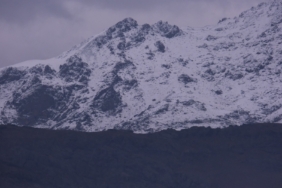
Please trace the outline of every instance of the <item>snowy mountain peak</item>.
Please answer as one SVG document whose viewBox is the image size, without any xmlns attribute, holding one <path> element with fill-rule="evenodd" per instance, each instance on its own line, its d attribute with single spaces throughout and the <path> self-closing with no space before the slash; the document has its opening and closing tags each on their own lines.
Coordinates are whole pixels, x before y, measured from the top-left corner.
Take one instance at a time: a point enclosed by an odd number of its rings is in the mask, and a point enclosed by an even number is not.
<svg viewBox="0 0 282 188">
<path fill-rule="evenodd" d="M 250 19 L 254 22 L 257 18 L 260 22 L 263 21 L 259 19 L 266 19 L 267 17 L 271 19 L 276 19 L 279 17 L 281 20 L 282 10 L 282 2 L 280 1 L 270 1 L 272 2 L 262 3 L 255 7 L 253 7 L 249 10 L 243 12 L 239 15 L 239 19 Z"/>
<path fill-rule="evenodd" d="M 126 18 L 99 35 L 90 38 L 56 58 L 42 61 L 30 61 L 2 69 L 0 73 L 0 123 L 11 123 L 23 126 L 41 127 L 55 129 L 70 129 L 86 131 L 99 131 L 112 128 L 119 129 L 130 129 L 136 132 L 150 132 L 171 128 L 179 130 L 193 126 L 205 126 L 218 127 L 248 123 L 267 122 L 282 122 L 282 102 L 281 98 L 282 90 L 280 86 L 282 79 L 282 39 L 281 2 L 275 1 L 270 3 L 264 3 L 244 12 L 233 19 L 223 18 L 217 25 L 200 28 L 183 28 L 161 21 L 151 25 L 147 24 L 141 25 L 131 18 Z"/>
<path fill-rule="evenodd" d="M 116 35 L 127 32 L 137 27 L 138 25 L 137 21 L 131 18 L 125 18 L 125 19 L 119 22 L 113 26 L 111 27 L 107 30 L 107 34 L 110 35 L 116 33 Z"/>
<path fill-rule="evenodd" d="M 169 38 L 171 38 L 182 35 L 183 33 L 183 31 L 179 29 L 179 27 L 175 25 L 171 25 L 167 23 L 169 22 L 158 21 L 160 22 L 157 22 L 157 23 L 153 25 L 154 30 L 159 33 L 163 36 Z"/>
</svg>

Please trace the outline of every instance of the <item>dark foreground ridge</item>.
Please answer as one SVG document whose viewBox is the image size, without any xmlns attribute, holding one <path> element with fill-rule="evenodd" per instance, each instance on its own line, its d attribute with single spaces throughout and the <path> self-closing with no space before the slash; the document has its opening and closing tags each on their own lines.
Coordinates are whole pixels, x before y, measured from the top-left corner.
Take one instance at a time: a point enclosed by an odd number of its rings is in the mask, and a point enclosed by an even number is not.
<svg viewBox="0 0 282 188">
<path fill-rule="evenodd" d="M 190 188 L 282 188 L 282 124 L 255 124 L 238 127 L 230 127 L 223 129 L 216 129 L 195 127 L 178 132 L 174 130 L 168 130 L 156 133 L 143 135 L 133 133 L 128 131 L 119 131 L 113 130 L 95 133 L 87 133 L 71 131 L 57 131 L 11 126 L 0 126 L 0 188 L 7 188 L 41 188 L 45 187 L 60 188 L 91 188 L 95 187 L 102 188 Z"/>
</svg>

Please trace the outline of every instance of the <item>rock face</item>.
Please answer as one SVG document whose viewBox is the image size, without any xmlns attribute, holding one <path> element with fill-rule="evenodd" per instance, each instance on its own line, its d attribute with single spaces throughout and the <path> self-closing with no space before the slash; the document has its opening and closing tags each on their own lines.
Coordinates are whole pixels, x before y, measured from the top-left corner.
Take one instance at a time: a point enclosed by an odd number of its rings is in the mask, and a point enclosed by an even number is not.
<svg viewBox="0 0 282 188">
<path fill-rule="evenodd" d="M 231 125 L 240 125 L 245 123 L 276 122 L 282 122 L 282 101 L 281 97 L 282 63 L 282 2 L 275 1 L 260 4 L 232 19 L 223 18 L 217 25 L 194 29 L 190 28 L 181 28 L 161 21 L 152 25 L 147 24 L 139 25 L 135 20 L 128 18 L 111 27 L 106 31 L 98 36 L 92 37 L 59 56 L 48 60 L 40 61 L 31 61 L 0 69 L 0 123 L 10 123 L 23 126 L 41 127 L 55 129 L 70 129 L 86 131 L 99 131 L 112 128 L 119 129 L 128 129 L 138 132 L 148 132 L 157 131 L 169 128 L 182 129 L 194 126 L 206 126 L 219 127 Z"/>
</svg>

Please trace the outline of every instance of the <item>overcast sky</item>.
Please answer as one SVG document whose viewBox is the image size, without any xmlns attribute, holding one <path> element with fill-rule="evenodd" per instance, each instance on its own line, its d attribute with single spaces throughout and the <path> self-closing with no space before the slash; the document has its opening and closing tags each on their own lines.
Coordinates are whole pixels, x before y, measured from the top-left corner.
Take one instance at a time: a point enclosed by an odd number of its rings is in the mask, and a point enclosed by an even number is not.
<svg viewBox="0 0 282 188">
<path fill-rule="evenodd" d="M 97 34 L 111 26 L 117 22 L 127 17 L 131 17 L 136 20 L 141 24 L 147 23 L 152 24 L 160 20 L 167 21 L 172 24 L 182 27 L 188 26 L 195 27 L 216 24 L 218 20 L 224 17 L 233 17 L 238 15 L 243 11 L 257 5 L 258 3 L 270 0 L 0 0 L 0 68 L 9 65 L 32 59 L 46 59 L 56 56 L 69 49 L 74 45 L 93 35 Z"/>
</svg>

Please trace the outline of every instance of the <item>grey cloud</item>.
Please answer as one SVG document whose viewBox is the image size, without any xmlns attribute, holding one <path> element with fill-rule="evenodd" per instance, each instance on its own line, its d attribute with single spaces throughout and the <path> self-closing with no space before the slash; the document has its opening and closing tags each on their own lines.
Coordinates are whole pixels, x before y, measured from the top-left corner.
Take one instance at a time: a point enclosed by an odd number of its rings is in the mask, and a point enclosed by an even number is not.
<svg viewBox="0 0 282 188">
<path fill-rule="evenodd" d="M 96 5 L 113 9 L 125 9 L 144 10 L 160 8 L 165 6 L 176 5 L 176 7 L 178 3 L 199 3 L 216 4 L 220 6 L 227 6 L 231 3 L 235 1 L 233 0 L 152 0 L 141 0 L 143 1 L 137 0 L 118 0 L 120 1 L 112 0 L 80 0 L 80 2 L 83 2 L 89 4 Z M 251 2 L 254 3 L 263 1 L 261 0 L 247 0 L 249 1 L 241 0 L 236 1 L 241 3 L 243 7 L 245 3 L 249 3 Z M 270 0 L 266 0 L 264 1 L 268 1 Z"/>
<path fill-rule="evenodd" d="M 209 5 L 210 4 L 223 8 L 236 1 L 233 0 L 152 0 L 117 0 L 73 0 L 71 1 L 63 0 L 6 0 L 0 0 L 0 19 L 9 22 L 14 22 L 18 23 L 25 22 L 32 20 L 37 17 L 49 15 L 66 18 L 66 19 L 75 18 L 76 15 L 71 14 L 67 8 L 66 8 L 65 4 L 69 2 L 77 2 L 81 4 L 93 6 L 100 8 L 104 8 L 113 10 L 126 11 L 149 11 L 162 9 L 166 7 L 181 5 L 187 5 L 200 3 Z M 251 3 L 255 5 L 257 2 L 261 2 L 261 0 L 236 0 L 241 7 L 245 7 L 245 5 Z"/>
<path fill-rule="evenodd" d="M 1 0 L 0 3 L 0 20 L 8 22 L 24 23 L 38 17 L 43 16 L 51 15 L 59 17 L 70 18 L 71 18 L 71 15 L 66 9 L 63 5 L 64 0 L 10 0 Z"/>
<path fill-rule="evenodd" d="M 54 57 L 59 54 L 85 39 L 100 32 L 126 17 L 131 17 L 137 20 L 140 24 L 147 23 L 151 24 L 161 20 L 184 27 L 187 26 L 203 26 L 209 24 L 214 24 L 220 19 L 224 17 L 232 17 L 240 14 L 240 12 L 250 8 L 265 0 L 172 0 L 99 0 L 0 0 L 0 68 L 12 64 L 31 59 L 41 59 Z"/>
</svg>

